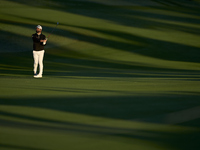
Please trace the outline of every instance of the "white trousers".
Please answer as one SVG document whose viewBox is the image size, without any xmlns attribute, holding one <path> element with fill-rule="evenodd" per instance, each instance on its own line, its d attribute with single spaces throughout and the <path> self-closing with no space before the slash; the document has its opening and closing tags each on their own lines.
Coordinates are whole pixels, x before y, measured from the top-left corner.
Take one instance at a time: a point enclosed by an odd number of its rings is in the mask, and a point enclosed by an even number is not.
<svg viewBox="0 0 200 150">
<path fill-rule="evenodd" d="M 37 74 L 37 69 L 39 63 L 39 74 L 42 75 L 43 73 L 43 62 L 44 52 L 46 51 L 43 50 L 39 51 L 35 51 L 33 50 L 34 65 L 34 70 L 33 68 L 34 74 Z"/>
</svg>

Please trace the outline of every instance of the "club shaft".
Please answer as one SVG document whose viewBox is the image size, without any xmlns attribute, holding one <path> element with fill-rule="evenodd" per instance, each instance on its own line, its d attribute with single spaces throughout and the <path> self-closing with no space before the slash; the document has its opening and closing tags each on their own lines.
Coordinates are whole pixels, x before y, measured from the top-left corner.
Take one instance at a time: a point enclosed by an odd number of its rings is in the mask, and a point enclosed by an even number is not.
<svg viewBox="0 0 200 150">
<path fill-rule="evenodd" d="M 51 37 L 50 36 L 53 32 L 57 26 L 58 24 L 53 28 L 53 29 L 50 34 L 49 34 L 47 38 Z"/>
</svg>

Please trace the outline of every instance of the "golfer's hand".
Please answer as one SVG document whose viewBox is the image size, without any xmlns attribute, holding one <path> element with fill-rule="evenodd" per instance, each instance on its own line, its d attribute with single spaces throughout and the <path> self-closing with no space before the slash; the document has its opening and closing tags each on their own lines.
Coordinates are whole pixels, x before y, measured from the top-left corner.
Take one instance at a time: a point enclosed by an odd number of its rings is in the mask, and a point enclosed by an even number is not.
<svg viewBox="0 0 200 150">
<path fill-rule="evenodd" d="M 46 40 L 40 40 L 40 42 L 46 42 L 48 40 L 44 39 Z"/>
</svg>

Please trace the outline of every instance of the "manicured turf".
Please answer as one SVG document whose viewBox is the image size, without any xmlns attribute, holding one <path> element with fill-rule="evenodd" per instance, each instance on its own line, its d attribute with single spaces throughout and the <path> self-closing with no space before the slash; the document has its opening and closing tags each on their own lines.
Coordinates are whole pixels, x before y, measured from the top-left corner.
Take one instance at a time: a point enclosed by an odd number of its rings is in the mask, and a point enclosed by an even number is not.
<svg viewBox="0 0 200 150">
<path fill-rule="evenodd" d="M 43 0 L 30 1 L 20 0 L 0 0 L 0 118 L 0 150 L 7 150 L 102 150 L 189 150 L 200 150 L 199 142 L 200 136 L 200 53 L 200 30 L 200 5 L 199 1 L 173 0 L 146 0 L 142 1 L 130 0 L 117 1 L 105 0 Z M 35 26 L 39 24 L 43 26 L 43 34 L 48 35 L 58 21 L 60 23 L 58 27 L 48 40 L 48 44 L 45 48 L 44 69 L 43 79 L 33 79 L 32 41 L 31 36 L 35 31 Z"/>
</svg>

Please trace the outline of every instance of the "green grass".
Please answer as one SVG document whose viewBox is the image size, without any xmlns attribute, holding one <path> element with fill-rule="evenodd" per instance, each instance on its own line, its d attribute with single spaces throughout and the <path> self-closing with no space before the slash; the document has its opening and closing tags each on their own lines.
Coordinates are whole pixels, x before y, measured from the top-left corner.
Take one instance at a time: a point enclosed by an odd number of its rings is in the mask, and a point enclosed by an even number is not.
<svg viewBox="0 0 200 150">
<path fill-rule="evenodd" d="M 0 7 L 0 117 L 0 150 L 7 150 L 94 150 L 111 149 L 120 150 L 178 150 L 199 149 L 200 127 L 199 111 L 200 103 L 200 80 L 199 76 L 200 68 L 199 50 L 200 32 L 200 22 L 199 1 L 169 0 L 122 1 L 86 0 L 82 1 L 48 0 L 27 1 L 23 0 L 0 0 Z M 48 40 L 48 44 L 45 48 L 44 69 L 43 79 L 33 79 L 32 41 L 31 36 L 35 31 L 35 26 L 41 24 L 45 35 L 49 34 L 58 21 L 60 23 L 58 27 Z"/>
</svg>

